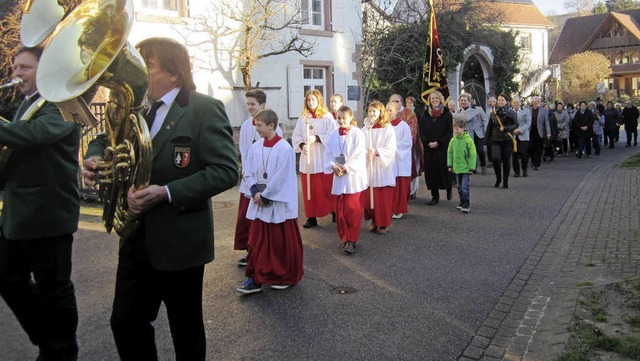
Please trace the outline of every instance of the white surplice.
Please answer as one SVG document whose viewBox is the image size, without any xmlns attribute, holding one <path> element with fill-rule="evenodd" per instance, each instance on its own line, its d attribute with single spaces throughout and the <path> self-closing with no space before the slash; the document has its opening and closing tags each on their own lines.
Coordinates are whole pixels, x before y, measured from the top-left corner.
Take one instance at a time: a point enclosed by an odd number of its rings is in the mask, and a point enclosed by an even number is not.
<svg viewBox="0 0 640 361">
<path fill-rule="evenodd" d="M 392 125 L 390 124 L 382 128 L 374 128 L 370 131 L 367 126 L 363 127 L 367 149 L 372 148 L 377 152 L 373 159 L 373 177 L 369 179 L 369 184 L 374 187 L 395 186 L 395 161 L 397 148 L 395 132 Z M 367 166 L 367 173 L 371 175 L 369 169 L 371 163 L 367 158 L 366 162 Z M 371 144 L 369 137 L 369 132 L 371 132 Z"/>
<path fill-rule="evenodd" d="M 412 144 L 413 146 L 411 130 L 408 124 L 401 120 L 398 125 L 392 127 L 395 130 L 397 150 L 396 155 L 395 177 L 402 177 L 411 176 L 412 152 Z"/>
<path fill-rule="evenodd" d="M 358 193 L 364 190 L 368 187 L 368 178 L 366 164 L 366 160 L 367 148 L 364 133 L 358 127 L 351 127 L 347 134 L 342 136 L 339 134 L 339 130 L 334 131 L 329 137 L 326 144 L 326 171 L 332 173 L 332 167 L 335 163 L 335 158 L 344 155 L 346 161 L 344 165 L 348 172 L 342 176 L 333 175 L 332 194 L 337 195 Z"/>
<path fill-rule="evenodd" d="M 252 144 L 261 139 L 261 137 L 255 129 L 257 128 L 253 124 L 253 118 L 249 117 L 241 126 L 239 136 L 239 149 L 241 157 L 242 170 L 241 177 L 241 181 L 239 189 L 241 194 L 250 194 L 249 185 L 247 185 L 245 172 L 249 151 Z M 283 138 L 282 130 L 279 125 L 276 129 L 276 134 Z"/>
<path fill-rule="evenodd" d="M 281 139 L 272 147 L 264 147 L 264 139 L 260 139 L 251 146 L 248 157 L 248 167 L 246 173 L 246 180 L 249 187 L 255 184 L 266 184 L 266 188 L 262 193 L 263 197 L 271 200 L 271 204 L 261 207 L 251 200 L 247 212 L 247 218 L 252 220 L 259 219 L 268 223 L 281 223 L 289 219 L 294 219 L 298 217 L 298 203 L 297 180 L 295 166 L 295 153 L 286 140 Z M 263 179 L 266 172 L 267 178 Z"/>
<path fill-rule="evenodd" d="M 338 128 L 337 123 L 334 119 L 331 113 L 327 113 L 321 118 L 313 118 L 309 117 L 310 125 L 309 135 L 318 137 L 321 142 L 315 141 L 309 148 L 310 160 L 309 171 L 307 168 L 306 155 L 301 153 L 299 164 L 299 169 L 301 173 L 309 174 L 326 173 L 324 168 L 326 163 L 325 154 L 325 144 L 330 134 Z M 306 143 L 306 130 L 305 119 L 301 116 L 297 121 L 292 137 L 292 146 L 296 152 L 301 152 L 300 144 Z"/>
</svg>

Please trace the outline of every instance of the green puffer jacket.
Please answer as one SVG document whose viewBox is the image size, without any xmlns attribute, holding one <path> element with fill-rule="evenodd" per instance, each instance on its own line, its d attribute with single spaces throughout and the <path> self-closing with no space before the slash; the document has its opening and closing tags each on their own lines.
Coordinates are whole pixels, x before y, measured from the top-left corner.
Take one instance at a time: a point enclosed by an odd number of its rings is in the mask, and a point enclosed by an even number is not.
<svg viewBox="0 0 640 361">
<path fill-rule="evenodd" d="M 477 152 L 476 151 L 474 142 L 468 133 L 465 132 L 464 135 L 452 137 L 447 150 L 447 164 L 448 168 L 453 168 L 453 174 L 462 174 L 467 173 L 476 169 Z"/>
</svg>

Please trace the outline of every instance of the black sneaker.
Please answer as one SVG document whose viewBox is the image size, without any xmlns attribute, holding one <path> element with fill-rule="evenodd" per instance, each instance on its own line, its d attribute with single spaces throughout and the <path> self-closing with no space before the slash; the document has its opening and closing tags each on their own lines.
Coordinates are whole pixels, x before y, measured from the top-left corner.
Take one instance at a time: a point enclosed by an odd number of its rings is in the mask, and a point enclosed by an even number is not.
<svg viewBox="0 0 640 361">
<path fill-rule="evenodd" d="M 304 228 L 311 228 L 317 226 L 317 220 L 315 217 L 311 217 L 306 220 L 306 221 L 303 225 Z"/>
<path fill-rule="evenodd" d="M 248 252 L 245 252 L 244 256 L 236 262 L 240 266 L 246 266 L 247 264 L 247 262 Z"/>
<path fill-rule="evenodd" d="M 253 278 L 249 277 L 245 281 L 242 286 L 243 287 L 236 288 L 237 291 L 241 293 L 247 294 L 254 293 L 262 291 L 262 289 L 261 285 L 254 283 Z"/>
<path fill-rule="evenodd" d="M 343 250 L 345 253 L 352 254 L 355 252 L 356 248 L 356 246 L 354 242 L 347 241 L 344 246 Z"/>
</svg>

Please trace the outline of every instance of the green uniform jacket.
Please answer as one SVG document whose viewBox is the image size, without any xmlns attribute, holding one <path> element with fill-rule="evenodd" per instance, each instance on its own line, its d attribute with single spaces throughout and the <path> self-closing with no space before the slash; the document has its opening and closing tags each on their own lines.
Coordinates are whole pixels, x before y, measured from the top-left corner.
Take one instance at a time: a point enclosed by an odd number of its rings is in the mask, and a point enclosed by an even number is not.
<svg viewBox="0 0 640 361">
<path fill-rule="evenodd" d="M 232 136 L 232 130 L 223 105 L 219 100 L 198 93 L 181 90 L 171 107 L 160 130 L 153 139 L 153 157 L 150 184 L 168 186 L 172 202 L 159 204 L 143 215 L 143 223 L 147 248 L 150 260 L 154 268 L 168 271 L 185 269 L 206 264 L 214 259 L 214 231 L 211 197 L 220 193 L 236 185 L 238 179 L 236 150 Z M 104 155 L 106 138 L 98 139 L 90 144 L 87 157 Z"/>
<path fill-rule="evenodd" d="M 447 154 L 447 164 L 448 168 L 453 168 L 453 174 L 464 174 L 476 169 L 477 152 L 473 140 L 468 133 L 464 132 L 461 136 L 454 136 L 449 143 Z"/>
<path fill-rule="evenodd" d="M 0 144 L 9 146 L 13 151 L 2 173 L 4 188 L 3 198 L 4 202 L 0 222 L 3 234 L 8 239 L 30 239 L 59 236 L 73 233 L 77 230 L 80 204 L 78 189 L 78 153 L 81 130 L 79 125 L 65 121 L 56 105 L 47 102 L 27 121 L 18 119 L 28 105 L 24 100 L 11 123 L 0 122 Z M 36 95 L 31 99 L 35 101 Z"/>
</svg>

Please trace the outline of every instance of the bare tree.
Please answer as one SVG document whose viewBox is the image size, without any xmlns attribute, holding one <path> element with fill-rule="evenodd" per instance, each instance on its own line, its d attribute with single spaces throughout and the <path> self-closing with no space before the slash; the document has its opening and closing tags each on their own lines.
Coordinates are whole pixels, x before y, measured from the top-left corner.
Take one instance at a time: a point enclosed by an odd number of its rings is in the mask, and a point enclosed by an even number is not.
<svg viewBox="0 0 640 361">
<path fill-rule="evenodd" d="M 25 0 L 19 0 L 14 2 L 6 2 L 0 5 L 0 27 L 2 31 L 0 38 L 0 84 L 4 84 L 10 80 L 12 76 L 11 67 L 14 55 L 16 51 L 21 45 L 20 36 L 20 22 Z M 19 97 L 14 87 L 0 90 L 0 116 L 11 119 L 10 118 L 17 105 Z"/>
<path fill-rule="evenodd" d="M 210 51 L 216 54 L 228 53 L 230 56 L 229 71 L 236 66 L 242 74 L 244 90 L 252 89 L 252 71 L 259 61 L 265 58 L 293 52 L 306 56 L 311 55 L 314 51 L 315 43 L 300 35 L 299 28 L 303 21 L 302 11 L 289 0 L 214 0 L 209 2 L 207 13 L 196 17 L 186 24 L 186 33 L 182 33 L 187 45 L 197 47 L 206 52 Z M 220 64 L 216 64 L 209 69 L 220 68 Z M 214 62 L 220 62 L 219 58 Z"/>
<path fill-rule="evenodd" d="M 564 3 L 565 8 L 569 10 L 578 14 L 578 16 L 590 15 L 593 8 L 595 4 L 595 0 L 565 0 Z"/>
</svg>

